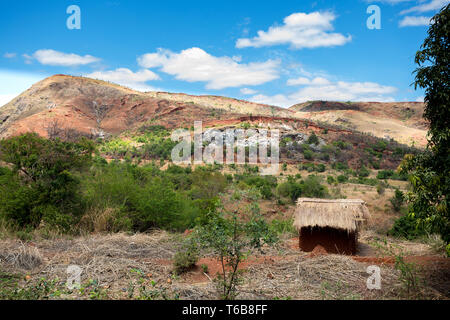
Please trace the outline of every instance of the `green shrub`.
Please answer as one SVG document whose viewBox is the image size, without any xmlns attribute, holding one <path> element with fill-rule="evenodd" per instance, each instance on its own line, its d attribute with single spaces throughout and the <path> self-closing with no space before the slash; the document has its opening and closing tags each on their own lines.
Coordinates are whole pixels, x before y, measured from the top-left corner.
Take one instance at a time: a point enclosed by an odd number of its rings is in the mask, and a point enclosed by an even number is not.
<svg viewBox="0 0 450 320">
<path fill-rule="evenodd" d="M 277 190 L 278 195 L 290 198 L 292 202 L 295 202 L 302 194 L 302 185 L 298 183 L 290 181 L 286 182 L 285 182 L 278 185 Z"/>
<path fill-rule="evenodd" d="M 314 156 L 314 153 L 310 150 L 304 150 L 303 155 L 304 153 L 304 158 L 308 160 L 313 160 Z"/>
<path fill-rule="evenodd" d="M 181 249 L 174 254 L 174 260 L 173 264 L 174 268 L 174 273 L 179 275 L 188 271 L 195 266 L 199 259 L 199 251 L 197 246 L 195 242 L 192 238 L 189 238 L 183 245 Z"/>
<path fill-rule="evenodd" d="M 203 273 L 207 274 L 209 273 L 209 269 L 207 265 L 206 264 L 202 264 L 201 267 Z"/>
<path fill-rule="evenodd" d="M 395 195 L 390 199 L 389 200 L 395 212 L 399 212 L 405 201 L 405 197 L 403 193 L 403 192 L 398 189 L 395 190 Z"/>
<path fill-rule="evenodd" d="M 378 161 L 371 160 L 370 162 L 373 168 L 373 169 L 377 170 L 380 169 L 380 162 Z"/>
<path fill-rule="evenodd" d="M 350 178 L 346 175 L 340 175 L 338 176 L 337 177 L 337 181 L 340 183 L 344 183 L 348 181 L 349 179 Z"/>
<path fill-rule="evenodd" d="M 394 173 L 394 171 L 392 170 L 380 170 L 377 174 L 377 179 L 387 179 L 391 177 Z"/>
<path fill-rule="evenodd" d="M 269 226 L 270 230 L 271 230 L 275 233 L 280 235 L 284 234 L 295 235 L 297 234 L 297 231 L 293 225 L 293 219 L 274 219 L 270 222 Z"/>
<path fill-rule="evenodd" d="M 77 142 L 66 142 L 58 139 L 50 140 L 42 138 L 32 132 L 22 135 L 2 140 L 0 146 L 0 160 L 10 164 L 13 170 L 3 169 L 0 178 L 0 191 L 2 195 L 0 202 L 0 216 L 16 224 L 20 227 L 26 227 L 33 228 L 38 226 L 45 216 L 48 223 L 50 216 L 54 226 L 68 231 L 71 225 L 77 223 L 84 211 L 84 202 L 81 197 L 79 173 L 88 167 L 92 162 L 92 153 L 94 149 L 92 142 L 83 138 Z"/>
<path fill-rule="evenodd" d="M 325 172 L 326 168 L 327 167 L 323 164 L 318 164 L 316 167 L 316 171 L 319 172 Z"/>
<path fill-rule="evenodd" d="M 336 170 L 343 171 L 341 170 L 345 170 L 349 168 L 347 164 L 345 163 L 339 162 L 335 162 L 332 164 L 332 168 Z"/>
<path fill-rule="evenodd" d="M 318 145 L 319 143 L 319 139 L 315 133 L 314 132 L 308 137 L 307 142 L 309 144 L 313 144 Z"/>
<path fill-rule="evenodd" d="M 351 144 L 341 140 L 333 142 L 333 145 L 337 147 L 342 150 L 349 149 L 351 149 L 352 145 Z"/>
<path fill-rule="evenodd" d="M 388 234 L 394 236 L 411 240 L 415 239 L 422 236 L 426 236 L 426 231 L 417 224 L 417 220 L 411 217 L 408 213 L 395 221 L 393 226 L 388 232 Z"/>
<path fill-rule="evenodd" d="M 246 185 L 251 186 L 258 188 L 261 194 L 264 199 L 269 199 L 273 197 L 272 188 L 277 187 L 277 181 L 276 177 L 271 176 L 251 175 L 235 175 L 236 181 L 245 183 Z"/>
<path fill-rule="evenodd" d="M 292 202 L 295 202 L 300 196 L 304 197 L 315 198 L 325 198 L 329 197 L 328 189 L 320 183 L 320 178 L 315 175 L 310 175 L 303 181 L 297 182 L 292 179 L 288 179 L 288 181 L 283 183 L 278 186 L 277 191 L 278 195 L 290 198 Z"/>
<path fill-rule="evenodd" d="M 349 181 L 350 183 L 361 184 L 373 186 L 375 186 L 380 182 L 376 179 L 372 178 L 367 178 L 359 177 L 356 179 L 349 179 Z"/>
<path fill-rule="evenodd" d="M 361 177 L 368 177 L 370 174 L 370 170 L 369 170 L 365 167 L 364 166 L 360 168 L 358 172 L 358 176 Z"/>
<path fill-rule="evenodd" d="M 302 195 L 303 197 L 314 198 L 328 198 L 329 196 L 328 190 L 325 186 L 320 183 L 320 178 L 315 175 L 311 175 L 306 178 L 302 184 Z"/>
<path fill-rule="evenodd" d="M 272 232 L 264 219 L 258 214 L 251 210 L 250 216 L 242 217 L 242 213 L 238 215 L 237 213 L 215 213 L 210 215 L 207 224 L 198 228 L 196 235 L 199 243 L 201 247 L 207 249 L 213 253 L 225 268 L 221 269 L 215 280 L 216 285 L 222 299 L 227 300 L 232 300 L 238 296 L 238 286 L 243 280 L 239 266 L 246 257 L 251 249 L 261 249 L 263 245 L 271 245 L 277 241 L 276 235 Z"/>
<path fill-rule="evenodd" d="M 165 173 L 152 165 L 140 167 L 133 165 L 117 163 L 112 163 L 105 167 L 94 167 L 89 175 L 83 179 L 83 192 L 89 208 L 99 210 L 104 210 L 108 208 L 113 208 L 120 213 L 120 218 L 123 222 L 130 221 L 133 230 L 145 231 L 150 228 L 159 228 L 171 230 L 184 230 L 194 226 L 199 219 L 210 210 L 214 209 L 217 194 L 222 191 L 226 183 L 226 178 L 219 173 L 214 173 L 206 171 L 197 171 L 189 173 L 190 169 L 172 166 Z M 125 228 L 129 223 L 119 223 Z"/>
<path fill-rule="evenodd" d="M 380 182 L 377 186 L 377 193 L 380 195 L 384 194 L 386 188 L 385 184 L 381 183 Z"/>
</svg>

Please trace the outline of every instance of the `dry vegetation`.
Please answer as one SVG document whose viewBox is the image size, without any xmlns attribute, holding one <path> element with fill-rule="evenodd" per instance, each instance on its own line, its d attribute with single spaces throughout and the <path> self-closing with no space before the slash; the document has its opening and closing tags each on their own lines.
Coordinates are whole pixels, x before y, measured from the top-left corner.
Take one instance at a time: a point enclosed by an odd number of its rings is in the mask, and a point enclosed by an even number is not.
<svg viewBox="0 0 450 320">
<path fill-rule="evenodd" d="M 124 234 L 104 235 L 99 234 L 71 239 L 41 240 L 24 244 L 16 240 L 4 240 L 0 242 L 0 267 L 3 274 L 20 274 L 20 286 L 28 287 L 42 278 L 55 280 L 48 297 L 52 299 L 179 299 L 214 299 L 218 298 L 214 283 L 210 280 L 218 270 L 217 261 L 206 253 L 204 258 L 199 261 L 196 268 L 180 277 L 173 274 L 171 261 L 182 240 L 182 236 L 160 231 L 156 231 L 146 234 L 128 235 Z M 296 246 L 296 240 L 286 239 L 273 248 L 264 248 L 264 253 L 252 256 L 243 264 L 244 281 L 239 287 L 239 299 L 389 299 L 408 298 L 402 290 L 402 285 L 399 279 L 399 271 L 394 268 L 392 261 L 384 259 L 376 260 L 376 255 L 353 257 L 336 255 L 301 253 Z M 448 276 L 448 262 L 444 259 L 418 261 L 428 269 L 428 275 L 420 289 L 420 298 L 440 299 L 449 297 Z M 81 281 L 86 290 L 68 290 L 65 286 L 68 265 L 77 265 L 82 268 Z M 366 267 L 375 263 L 381 267 L 382 290 L 367 290 L 366 285 L 367 276 Z M 397 241 L 396 245 L 410 254 L 420 255 L 429 254 L 431 249 L 427 246 Z M 370 231 L 361 235 L 362 247 L 368 246 L 375 236 Z M 375 253 L 373 248 L 360 253 L 366 255 Z M 202 264 L 207 265 L 208 275 L 203 272 Z M 363 257 L 367 260 L 357 261 L 359 257 Z"/>
</svg>

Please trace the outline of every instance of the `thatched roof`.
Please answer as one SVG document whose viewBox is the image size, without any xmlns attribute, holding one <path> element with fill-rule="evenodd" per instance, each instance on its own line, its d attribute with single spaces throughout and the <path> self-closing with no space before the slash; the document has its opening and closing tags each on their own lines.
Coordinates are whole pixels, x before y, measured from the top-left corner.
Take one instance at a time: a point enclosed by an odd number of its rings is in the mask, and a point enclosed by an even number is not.
<svg viewBox="0 0 450 320">
<path fill-rule="evenodd" d="M 294 227 L 296 227 L 298 231 L 303 227 L 312 227 L 316 226 L 323 227 L 330 227 L 347 230 L 349 232 L 353 232 L 358 230 L 363 222 L 368 218 L 370 214 L 363 200 L 355 199 L 345 199 L 331 200 L 325 199 L 299 198 L 297 202 L 297 207 L 295 213 Z"/>
</svg>

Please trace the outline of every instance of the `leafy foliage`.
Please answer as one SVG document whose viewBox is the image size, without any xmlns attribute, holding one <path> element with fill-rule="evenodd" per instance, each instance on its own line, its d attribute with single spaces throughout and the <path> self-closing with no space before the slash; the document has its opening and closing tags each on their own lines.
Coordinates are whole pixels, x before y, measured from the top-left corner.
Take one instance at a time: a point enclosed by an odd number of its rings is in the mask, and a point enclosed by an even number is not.
<svg viewBox="0 0 450 320">
<path fill-rule="evenodd" d="M 401 208 L 404 203 L 405 199 L 403 192 L 396 188 L 394 196 L 389 200 L 394 210 L 394 211 L 399 212 Z"/>
<path fill-rule="evenodd" d="M 415 61 L 419 66 L 415 71 L 415 87 L 425 88 L 425 105 L 424 118 L 429 122 L 428 143 L 426 151 L 415 156 L 407 156 L 402 164 L 402 172 L 411 174 L 410 180 L 412 185 L 412 192 L 408 195 L 408 199 L 411 204 L 410 209 L 410 218 L 415 220 L 430 233 L 439 233 L 447 244 L 450 243 L 450 223 L 449 214 L 450 178 L 450 74 L 449 66 L 450 58 L 450 5 L 446 5 L 440 12 L 433 17 L 428 31 L 428 35 L 420 49 L 416 54 Z"/>
<path fill-rule="evenodd" d="M 242 280 L 239 266 L 247 257 L 251 249 L 261 249 L 264 244 L 272 245 L 277 239 L 265 221 L 259 214 L 258 210 L 251 210 L 248 215 L 247 220 L 236 212 L 232 213 L 221 212 L 213 213 L 209 216 L 208 223 L 197 229 L 196 236 L 201 246 L 208 249 L 212 250 L 221 265 L 221 270 L 216 280 L 220 294 L 222 299 L 229 300 L 235 299 L 238 294 L 237 286 Z"/>
<path fill-rule="evenodd" d="M 41 138 L 36 134 L 28 133 L 23 135 L 2 140 L 0 144 L 0 160 L 11 165 L 11 169 L 3 168 L 0 177 L 0 191 L 3 195 L 0 200 L 0 216 L 12 221 L 21 227 L 37 227 L 43 218 L 46 223 L 60 227 L 66 230 L 79 218 L 83 211 L 83 202 L 80 198 L 79 185 L 80 181 L 75 172 L 86 168 L 91 161 L 91 155 L 94 149 L 92 142 L 83 138 L 78 142 L 65 142 L 58 139 L 50 140 Z"/>
</svg>

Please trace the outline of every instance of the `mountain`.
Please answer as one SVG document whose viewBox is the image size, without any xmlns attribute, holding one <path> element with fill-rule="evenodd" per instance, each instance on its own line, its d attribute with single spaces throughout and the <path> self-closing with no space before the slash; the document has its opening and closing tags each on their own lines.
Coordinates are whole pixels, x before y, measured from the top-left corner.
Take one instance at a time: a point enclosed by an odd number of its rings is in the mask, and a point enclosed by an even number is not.
<svg viewBox="0 0 450 320">
<path fill-rule="evenodd" d="M 405 144 L 410 144 L 413 140 L 416 146 L 424 146 L 427 127 L 422 118 L 424 104 L 413 102 L 383 103 L 373 102 L 361 102 L 349 103 L 316 101 L 297 104 L 287 109 L 219 96 L 196 96 L 179 93 L 155 92 L 140 92 L 108 82 L 81 77 L 62 75 L 55 75 L 37 83 L 0 109 L 0 138 L 31 131 L 47 136 L 57 126 L 85 135 L 116 135 L 126 131 L 134 130 L 147 123 L 159 124 L 171 128 L 183 127 L 190 128 L 196 120 L 202 120 L 205 126 L 220 126 L 233 125 L 245 122 L 263 122 L 275 127 L 274 122 L 296 123 L 311 122 L 319 127 L 327 125 L 343 132 L 352 131 L 366 132 L 381 138 L 390 138 Z M 277 127 L 284 128 L 279 123 Z"/>
<path fill-rule="evenodd" d="M 315 122 L 323 122 L 335 124 L 347 129 L 352 129 L 361 132 L 367 132 L 379 137 L 388 139 L 392 138 L 401 143 L 410 145 L 414 141 L 415 146 L 424 146 L 426 143 L 427 124 L 423 118 L 424 103 L 418 102 L 391 102 L 387 103 L 377 102 L 353 102 L 311 101 L 291 106 L 289 110 L 294 111 L 297 117 L 309 119 Z"/>
</svg>

